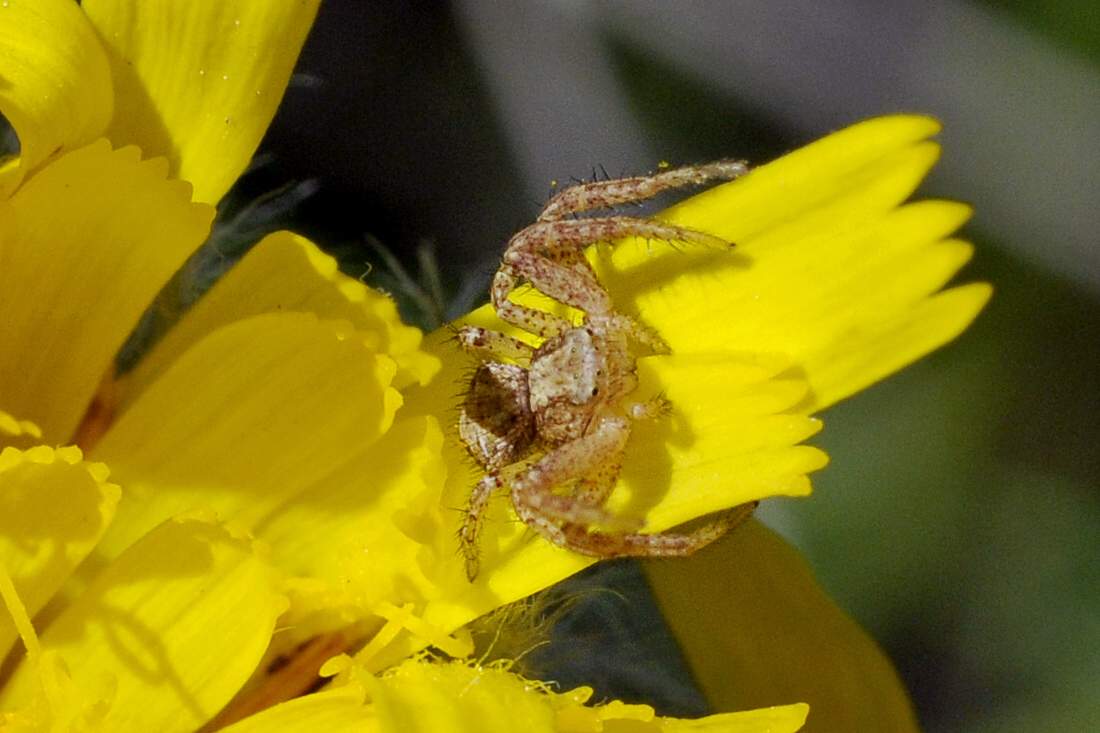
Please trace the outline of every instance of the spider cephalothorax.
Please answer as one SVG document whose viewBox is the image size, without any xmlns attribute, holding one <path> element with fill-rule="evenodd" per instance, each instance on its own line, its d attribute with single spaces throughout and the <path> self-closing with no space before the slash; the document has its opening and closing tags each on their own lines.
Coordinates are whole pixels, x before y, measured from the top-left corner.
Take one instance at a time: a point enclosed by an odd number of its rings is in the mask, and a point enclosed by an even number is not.
<svg viewBox="0 0 1100 733">
<path fill-rule="evenodd" d="M 741 161 L 718 162 L 667 170 L 656 175 L 586 183 L 567 188 L 552 198 L 535 222 L 511 238 L 491 287 L 491 301 L 501 319 L 543 339 L 537 348 L 504 334 L 469 325 L 459 330 L 459 344 L 484 360 L 473 374 L 459 420 L 459 435 L 486 474 L 472 492 L 460 538 L 470 580 L 479 569 L 477 541 L 489 496 L 499 488 L 508 488 L 517 516 L 549 540 L 579 552 L 600 557 L 687 555 L 718 537 L 749 513 L 752 505 L 741 507 L 689 533 L 641 534 L 639 521 L 615 517 L 602 508 L 618 478 L 632 420 L 661 417 L 668 406 L 659 398 L 641 402 L 630 400 L 637 383 L 633 347 L 639 346 L 657 354 L 668 350 L 657 335 L 615 309 L 583 252 L 589 244 L 632 236 L 728 249 L 730 243 L 706 233 L 648 219 L 624 216 L 565 218 L 587 211 L 643 200 L 669 188 L 735 178 L 747 170 Z M 515 302 L 508 297 L 522 280 L 561 303 L 584 312 L 580 324 Z"/>
</svg>

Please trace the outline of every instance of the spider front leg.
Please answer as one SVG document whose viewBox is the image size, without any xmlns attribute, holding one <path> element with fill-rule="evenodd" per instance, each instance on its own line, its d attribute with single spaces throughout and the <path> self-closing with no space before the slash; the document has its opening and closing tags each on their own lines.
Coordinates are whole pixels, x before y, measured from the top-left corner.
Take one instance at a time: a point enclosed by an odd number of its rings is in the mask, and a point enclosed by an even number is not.
<svg viewBox="0 0 1100 733">
<path fill-rule="evenodd" d="M 667 353 L 668 347 L 656 333 L 623 314 L 615 312 L 608 295 L 594 278 L 589 277 L 583 270 L 568 267 L 545 257 L 522 250 L 509 252 L 506 262 L 540 291 L 554 299 L 585 312 L 591 319 L 603 319 L 610 329 L 623 333 L 636 342 L 644 345 L 656 353 Z"/>
<path fill-rule="evenodd" d="M 525 250 L 510 250 L 505 256 L 505 263 L 514 271 L 526 279 L 537 289 L 555 300 L 588 313 L 602 314 L 609 313 L 612 309 L 610 297 L 594 278 L 580 271 L 568 267 L 541 256 Z"/>
<path fill-rule="evenodd" d="M 572 327 L 572 324 L 563 318 L 544 311 L 520 305 L 510 300 L 508 296 L 517 287 L 517 278 L 512 267 L 504 262 L 494 277 L 490 291 L 492 305 L 501 319 L 538 336 L 548 339 Z"/>
<path fill-rule="evenodd" d="M 628 217 L 609 217 L 579 220 L 538 222 L 524 229 L 511 240 L 504 256 L 502 265 L 494 277 L 490 293 L 493 306 L 503 320 L 544 338 L 550 338 L 571 327 L 572 323 L 559 316 L 515 303 L 509 297 L 522 277 L 550 297 L 591 313 L 584 305 L 604 309 L 598 314 L 611 315 L 606 293 L 591 274 L 591 270 L 560 265 L 552 259 L 571 257 L 561 253 L 566 248 L 578 250 L 592 243 L 633 236 L 672 242 L 676 241 L 726 249 L 731 245 L 721 238 L 704 232 L 650 220 Z M 634 335 L 640 343 L 660 345 L 659 339 L 624 316 L 616 314 L 621 328 Z"/>
<path fill-rule="evenodd" d="M 604 416 L 592 432 L 551 450 L 533 465 L 510 481 L 512 502 L 519 517 L 552 541 L 560 544 L 556 524 L 561 522 L 603 526 L 613 530 L 626 530 L 638 528 L 641 523 L 637 520 L 612 516 L 598 504 L 587 502 L 581 497 L 555 494 L 554 489 L 576 480 L 592 479 L 601 494 L 608 493 L 617 477 L 622 455 L 630 430 L 626 419 L 615 416 Z"/>
<path fill-rule="evenodd" d="M 527 227 L 513 237 L 503 257 L 506 263 L 511 252 L 522 251 L 551 255 L 563 247 L 580 250 L 591 244 L 633 236 L 652 240 L 693 244 L 725 250 L 733 246 L 726 239 L 702 231 L 649 219 L 625 216 L 614 216 L 572 220 L 540 221 Z"/>
<path fill-rule="evenodd" d="M 712 180 L 730 180 L 743 175 L 748 169 L 744 161 L 720 160 L 707 164 L 686 166 L 667 170 L 648 176 L 640 176 L 578 184 L 565 189 L 552 197 L 539 217 L 540 221 L 556 220 L 566 216 L 592 210 L 609 208 L 621 204 L 641 201 L 652 197 L 666 190 L 691 185 L 701 185 Z"/>
<path fill-rule="evenodd" d="M 578 481 L 575 497 L 577 501 L 587 505 L 602 507 L 610 496 L 617 482 L 622 466 L 622 454 L 620 453 L 614 460 L 599 466 L 595 470 Z"/>
</svg>

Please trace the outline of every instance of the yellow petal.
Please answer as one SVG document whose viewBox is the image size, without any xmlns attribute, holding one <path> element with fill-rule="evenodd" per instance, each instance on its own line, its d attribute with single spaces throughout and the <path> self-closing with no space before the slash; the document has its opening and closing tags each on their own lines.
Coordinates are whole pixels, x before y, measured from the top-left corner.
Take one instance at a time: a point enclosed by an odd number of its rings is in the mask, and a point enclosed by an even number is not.
<svg viewBox="0 0 1100 733">
<path fill-rule="evenodd" d="M 256 528 L 257 536 L 272 546 L 272 562 L 291 578 L 291 611 L 286 622 L 293 627 L 277 642 L 283 646 L 295 644 L 319 632 L 333 630 L 376 614 L 380 605 L 422 601 L 437 594 L 434 585 L 442 552 L 448 562 L 454 554 L 452 528 L 444 523 L 451 513 L 439 503 L 446 468 L 441 457 L 442 434 L 432 418 L 399 419 L 380 441 L 350 457 L 349 461 L 275 512 Z"/>
<path fill-rule="evenodd" d="M 338 319 L 350 321 L 362 335 L 366 346 L 377 352 L 389 354 L 399 366 L 393 385 L 399 389 L 412 381 L 425 383 L 439 370 L 438 359 L 420 350 L 421 332 L 403 324 L 392 301 L 387 297 L 338 271 L 336 261 L 305 238 L 284 231 L 268 235 L 226 273 L 142 359 L 120 386 L 123 406 L 139 394 L 190 347 L 217 328 L 248 317 L 265 313 L 298 311 L 313 313 L 323 319 Z"/>
<path fill-rule="evenodd" d="M 56 159 L 26 182 L 12 198 L 0 204 L 0 313 L 0 405 L 40 426 L 49 442 L 68 441 L 119 348 L 154 295 L 206 235 L 213 212 L 210 208 L 189 203 L 189 186 L 165 179 L 164 161 L 140 162 L 136 148 L 112 151 L 104 140 Z"/>
<path fill-rule="evenodd" d="M 319 731 L 326 733 L 364 733 L 370 715 L 364 707 L 365 692 L 361 689 L 349 686 L 308 695 L 277 705 L 220 730 L 224 733 L 315 733 Z"/>
<path fill-rule="evenodd" d="M 122 731 L 187 731 L 200 726 L 222 707 L 250 675 L 266 647 L 285 601 L 275 590 L 279 579 L 255 553 L 250 543 L 205 520 L 187 519 L 162 524 L 112 563 L 92 583 L 41 635 L 43 649 L 61 656 L 74 684 L 107 707 L 101 730 Z M 0 694 L 0 704 L 9 709 L 33 704 L 38 691 L 35 665 L 24 661 Z"/>
<path fill-rule="evenodd" d="M 887 211 L 910 195 L 937 157 L 938 147 L 922 142 L 940 130 L 940 124 L 930 117 L 897 115 L 874 118 L 847 127 L 753 170 L 738 181 L 709 189 L 663 212 L 660 218 L 680 224 L 695 226 L 741 244 L 747 239 L 781 225 L 792 223 L 838 198 L 851 196 L 864 200 L 870 210 Z"/>
<path fill-rule="evenodd" d="M 633 241 L 594 254 L 594 260 L 616 304 L 658 331 L 675 353 L 706 352 L 716 349 L 786 354 L 812 389 L 803 409 L 822 409 L 900 368 L 953 337 L 971 321 L 984 302 L 979 298 L 952 300 L 959 309 L 952 318 L 924 321 L 914 319 L 928 309 L 920 303 L 943 285 L 970 257 L 970 245 L 946 238 L 970 216 L 968 207 L 946 202 L 927 202 L 895 208 L 910 194 L 938 157 L 938 147 L 920 140 L 939 129 L 927 118 L 889 117 L 861 123 L 756 169 L 740 180 L 711 189 L 663 213 L 662 218 L 722 236 L 738 244 L 733 253 L 685 250 Z M 875 345 L 860 339 L 881 339 L 881 331 L 892 323 L 904 323 L 921 347 L 906 349 L 904 359 L 888 358 L 886 363 L 866 363 L 841 375 L 832 365 L 836 360 L 882 358 Z"/>
<path fill-rule="evenodd" d="M 808 715 L 813 713 L 806 704 L 793 704 L 736 713 L 715 714 L 699 720 L 666 719 L 662 721 L 663 730 L 669 733 L 683 732 L 724 733 L 789 733 L 803 730 Z M 609 733 L 615 729 L 608 728 Z"/>
<path fill-rule="evenodd" d="M 277 108 L 302 45 L 315 15 L 319 0 L 296 0 L 292 2 L 250 2 L 246 0 L 198 0 L 182 3 L 171 0 L 86 0 L 82 6 L 108 48 L 116 93 L 115 111 L 108 134 L 116 144 L 137 144 L 147 156 L 165 156 L 170 160 L 172 175 L 193 182 L 197 201 L 216 203 L 246 167 Z"/>
<path fill-rule="evenodd" d="M 646 705 L 632 705 L 614 701 L 589 707 L 584 704 L 592 695 L 592 689 L 582 688 L 558 694 L 542 683 L 525 680 L 499 667 L 472 667 L 456 660 L 445 663 L 411 659 L 379 678 L 362 674 L 362 670 L 345 670 L 342 674 L 351 676 L 344 689 L 365 689 L 368 702 L 359 709 L 360 730 L 373 733 L 446 733 L 450 731 L 557 733 L 628 733 L 660 733 L 664 731 L 697 731 L 701 733 L 788 733 L 798 730 L 807 716 L 805 704 L 792 704 L 777 708 L 711 716 L 693 721 L 663 718 Z M 233 733 L 292 730 L 308 730 L 305 714 L 317 714 L 317 722 L 330 720 L 352 729 L 355 698 L 353 691 L 337 698 L 330 692 L 322 692 L 314 702 L 306 698 L 287 703 L 227 729 Z M 288 730 L 281 726 L 285 722 L 293 725 Z"/>
<path fill-rule="evenodd" d="M 973 283 L 941 292 L 886 320 L 865 323 L 835 340 L 828 350 L 816 353 L 806 360 L 806 369 L 812 374 L 815 384 L 811 401 L 804 404 L 803 409 L 810 411 L 820 410 L 888 376 L 955 338 L 971 323 L 992 295 L 992 287 L 985 283 Z"/>
<path fill-rule="evenodd" d="M 820 450 L 798 444 L 819 430 L 820 422 L 795 411 L 805 398 L 807 386 L 798 379 L 777 376 L 790 366 L 787 360 L 758 354 L 718 353 L 640 359 L 638 400 L 664 393 L 671 405 L 671 414 L 657 420 L 634 423 L 619 484 L 607 505 L 614 514 L 644 519 L 646 531 L 656 532 L 704 515 L 766 496 L 807 494 L 811 488 L 806 474 L 822 467 L 827 459 Z M 447 330 L 429 335 L 426 345 L 441 357 L 445 369 L 426 389 L 409 389 L 403 415 L 432 414 L 444 427 L 443 458 L 449 469 L 441 500 L 444 523 L 430 543 L 437 591 L 418 612 L 427 623 L 448 632 L 497 607 L 545 588 L 592 563 L 593 559 L 552 546 L 514 518 L 507 495 L 492 499 L 479 542 L 482 572 L 473 584 L 466 580 L 458 555 L 456 537 L 470 491 L 482 475 L 456 434 L 456 420 L 472 357 L 461 354 Z M 401 636 L 383 658 L 391 659 L 423 647 L 422 639 Z M 482 310 L 472 317 L 487 318 Z"/>
<path fill-rule="evenodd" d="M 310 314 L 286 313 L 250 317 L 217 330 L 191 348 L 119 418 L 92 453 L 112 467 L 113 477 L 126 488 L 115 522 L 97 550 L 110 558 L 167 517 L 202 507 L 250 525 L 342 464 L 347 458 L 385 433 L 402 398 L 389 385 L 395 370 L 392 360 L 367 350 L 358 334 L 345 322 L 320 322 Z"/>
<path fill-rule="evenodd" d="M 792 412 L 808 392 L 805 383 L 796 379 L 780 379 L 733 354 L 651 357 L 638 361 L 638 400 L 661 394 L 670 402 L 671 414 L 659 420 L 637 422 L 631 432 L 619 484 L 608 506 L 616 515 L 645 518 L 648 531 L 659 531 L 712 512 L 775 495 L 800 495 L 810 492 L 806 474 L 825 466 L 828 458 L 817 448 L 797 445 L 820 430 L 820 421 Z"/>
<path fill-rule="evenodd" d="M 9 0 L 0 11 L 0 112 L 11 124 L 20 141 L 19 159 L 0 168 L 0 200 L 7 198 L 27 175 L 52 155 L 84 145 L 102 134 L 112 113 L 113 92 L 107 59 L 94 31 L 76 4 L 68 0 Z"/>
<path fill-rule="evenodd" d="M 644 705 L 625 705 L 616 701 L 594 707 L 583 706 L 593 691 L 584 687 L 560 695 L 499 668 L 473 668 L 461 662 L 439 663 L 409 661 L 381 678 L 374 678 L 368 688 L 377 721 L 375 730 L 396 733 L 400 731 L 462 731 L 467 721 L 477 721 L 477 729 L 486 733 L 521 730 L 560 733 L 592 733 L 619 728 L 640 733 L 658 733 L 665 730 L 685 730 L 684 721 L 674 721 L 656 715 L 653 709 Z M 775 733 L 798 730 L 806 715 L 805 705 L 792 705 L 783 709 L 762 711 L 760 716 L 754 711 L 726 717 L 726 721 L 706 719 L 692 721 L 687 729 L 706 731 L 740 730 Z"/>
<path fill-rule="evenodd" d="M 38 446 L 25 451 L 7 448 L 0 454 L 0 566 L 9 574 L 29 616 L 34 616 L 54 594 L 68 576 L 96 544 L 112 519 L 119 496 L 119 487 L 108 482 L 106 466 L 83 462 L 81 452 L 75 447 L 53 449 L 45 446 Z M 6 654 L 17 635 L 11 620 L 5 613 L 0 619 L 0 654 Z"/>
<path fill-rule="evenodd" d="M 797 363 L 802 355 L 819 348 L 845 326 L 876 314 L 875 306 L 898 310 L 943 284 L 943 278 L 915 295 L 901 291 L 895 301 L 879 278 L 885 274 L 894 281 L 909 274 L 898 265 L 908 265 L 939 249 L 939 242 L 965 221 L 970 209 L 958 204 L 931 201 L 883 212 L 864 209 L 864 202 L 845 199 L 841 205 L 767 232 L 747 241 L 731 253 L 677 252 L 664 247 L 650 259 L 630 263 L 631 269 L 605 273 L 604 280 L 631 288 L 626 302 L 635 301 L 644 321 L 668 339 L 673 352 L 726 348 L 787 354 Z M 643 283 L 630 270 L 656 268 L 660 262 L 663 281 Z M 623 260 L 637 258 L 642 245 L 629 243 L 621 249 Z M 965 252 L 951 260 L 957 270 L 970 253 Z M 856 221 L 839 224 L 845 216 Z M 851 205 L 856 211 L 838 211 Z"/>
<path fill-rule="evenodd" d="M 917 731 L 917 727 L 908 697 L 891 665 L 875 642 L 824 594 L 799 553 L 758 522 L 749 522 L 716 544 L 687 559 L 674 562 L 646 561 L 645 568 L 664 616 L 684 652 L 696 680 L 714 710 L 738 710 L 802 699 L 811 706 L 806 731 Z"/>
<path fill-rule="evenodd" d="M 640 358 L 638 400 L 664 392 L 673 410 L 667 418 L 633 425 L 620 482 L 607 505 L 616 513 L 645 519 L 647 531 L 657 531 L 722 508 L 771 495 L 809 493 L 808 474 L 826 464 L 823 452 L 799 444 L 820 427 L 805 413 L 831 403 L 919 357 L 961 330 L 989 295 L 981 284 L 931 297 L 969 256 L 969 245 L 945 238 L 969 216 L 969 208 L 941 201 L 899 207 L 935 162 L 939 148 L 923 139 L 939 130 L 936 122 L 922 117 L 889 117 L 858 124 L 675 207 L 662 216 L 739 242 L 734 252 L 705 251 L 630 240 L 588 252 L 616 305 L 655 329 L 671 347 L 672 355 Z M 424 622 L 447 631 L 498 604 L 526 595 L 586 566 L 592 560 L 551 546 L 515 520 L 505 496 L 489 504 L 481 540 L 483 576 L 465 588 L 439 581 L 446 590 L 417 612 Z M 455 433 L 456 414 L 469 377 L 460 372 L 474 363 L 437 332 L 427 341 L 445 363 L 445 371 L 424 390 L 409 390 L 405 414 L 435 415 L 446 430 L 445 461 L 452 467 L 443 496 L 443 506 L 461 508 L 482 472 L 472 465 Z M 469 322 L 508 332 L 488 307 L 469 315 Z M 514 299 L 545 306 L 548 299 L 528 289 Z M 402 637 L 387 654 L 415 650 L 415 641 Z"/>
</svg>

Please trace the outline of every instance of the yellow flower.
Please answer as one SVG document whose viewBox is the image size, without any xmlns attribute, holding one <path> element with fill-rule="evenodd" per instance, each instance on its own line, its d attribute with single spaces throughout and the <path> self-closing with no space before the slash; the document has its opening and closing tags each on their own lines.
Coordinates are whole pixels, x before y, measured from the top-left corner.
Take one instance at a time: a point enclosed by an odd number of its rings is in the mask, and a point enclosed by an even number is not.
<svg viewBox="0 0 1100 733">
<path fill-rule="evenodd" d="M 11 617 L 0 621 L 1 651 L 26 646 L 0 691 L 5 727 L 16 729 L 191 730 L 207 724 L 235 697 L 228 720 L 311 685 L 314 677 L 267 673 L 307 642 L 305 661 L 327 662 L 330 688 L 259 712 L 232 729 L 450 730 L 473 720 L 478 730 L 613 730 L 615 720 L 632 730 L 796 730 L 807 712 L 798 704 L 689 722 L 660 719 L 646 706 L 582 707 L 586 691 L 556 694 L 498 667 L 433 662 L 415 654 L 430 645 L 458 659 L 471 653 L 467 622 L 562 579 L 590 562 L 525 533 L 497 501 L 485 526 L 483 574 L 470 585 L 455 550 L 456 513 L 475 478 L 453 433 L 454 379 L 469 363 L 436 333 L 422 349 L 420 333 L 401 324 L 391 301 L 346 277 L 309 242 L 285 231 L 263 239 L 110 393 L 101 439 L 63 448 L 74 439 L 119 348 L 151 298 L 207 234 L 214 204 L 247 163 L 274 111 L 317 6 L 315 2 L 8 0 L 0 10 L 0 108 L 20 137 L 20 153 L 0 170 L 0 502 L 0 593 Z M 660 331 L 674 355 L 641 360 L 642 390 L 665 393 L 675 407 L 671 421 L 635 431 L 615 508 L 658 530 L 750 499 L 809 491 L 808 473 L 824 464 L 822 452 L 799 444 L 819 428 L 809 415 L 897 369 L 960 332 L 989 296 L 986 286 L 966 286 L 933 296 L 970 252 L 947 237 L 966 215 L 960 206 L 938 202 L 898 208 L 936 157 L 931 120 L 898 116 L 858 125 L 672 209 L 668 218 L 738 241 L 739 254 L 720 256 L 627 242 L 593 256 L 617 303 Z M 489 310 L 469 318 L 497 326 Z M 336 654 L 364 641 L 354 658 Z"/>
<path fill-rule="evenodd" d="M 902 205 L 937 159 L 939 146 L 927 139 L 940 129 L 934 119 L 898 115 L 858 124 L 754 170 L 740 180 L 711 189 L 664 212 L 659 218 L 711 232 L 738 244 L 733 254 L 659 246 L 645 241 L 626 241 L 611 249 L 595 248 L 589 256 L 617 306 L 657 330 L 673 354 L 639 359 L 639 399 L 663 393 L 674 409 L 670 421 L 636 424 L 628 445 L 620 484 L 609 504 L 615 511 L 645 519 L 647 530 L 662 530 L 701 515 L 769 496 L 809 494 L 808 473 L 825 466 L 827 458 L 819 449 L 799 444 L 822 427 L 812 415 L 912 362 L 960 333 L 987 301 L 991 288 L 982 282 L 937 292 L 970 257 L 971 245 L 948 237 L 970 216 L 968 206 L 935 200 Z M 494 570 L 494 583 L 530 592 L 561 577 L 560 564 L 577 571 L 592 561 L 544 543 L 528 542 L 523 527 L 505 522 L 502 510 L 485 538 L 483 566 Z M 444 375 L 404 408 L 429 412 L 466 364 L 440 333 L 429 340 L 444 361 Z M 478 472 L 474 467 L 448 475 L 449 501 L 457 506 Z M 516 334 L 486 307 L 467 317 L 479 325 Z M 520 298 L 546 309 L 555 304 L 530 289 Z"/>
</svg>

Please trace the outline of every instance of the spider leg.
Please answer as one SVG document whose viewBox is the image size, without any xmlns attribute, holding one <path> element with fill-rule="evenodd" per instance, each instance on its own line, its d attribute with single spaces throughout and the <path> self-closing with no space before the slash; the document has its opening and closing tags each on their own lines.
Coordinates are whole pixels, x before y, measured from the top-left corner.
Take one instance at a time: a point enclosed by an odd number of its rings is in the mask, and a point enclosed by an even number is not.
<svg viewBox="0 0 1100 733">
<path fill-rule="evenodd" d="M 572 327 L 571 323 L 565 319 L 547 312 L 514 303 L 508 297 L 517 285 L 517 279 L 511 267 L 505 262 L 494 277 L 490 292 L 492 303 L 499 317 L 503 320 L 536 335 L 548 339 Z"/>
<path fill-rule="evenodd" d="M 598 283 L 598 278 L 594 269 L 584 253 L 584 249 L 573 245 L 559 246 L 555 241 L 547 244 L 542 248 L 544 256 L 551 260 L 592 278 L 592 280 Z"/>
<path fill-rule="evenodd" d="M 540 221 L 558 220 L 567 215 L 598 209 L 605 209 L 620 204 L 645 200 L 669 189 L 691 185 L 700 185 L 712 180 L 728 180 L 736 178 L 748 171 L 744 161 L 721 160 L 708 164 L 687 166 L 666 170 L 650 176 L 640 176 L 578 184 L 565 189 L 551 198 L 539 217 Z"/>
<path fill-rule="evenodd" d="M 513 251 L 507 257 L 508 264 L 529 281 L 535 288 L 554 299 L 585 312 L 592 321 L 601 319 L 609 330 L 621 332 L 638 343 L 645 345 L 656 353 L 668 353 L 668 347 L 655 332 L 623 314 L 614 312 L 609 296 L 596 280 L 583 271 L 571 268 L 545 257 L 525 251 Z"/>
<path fill-rule="evenodd" d="M 538 252 L 551 261 L 563 266 L 576 273 L 579 277 L 588 278 L 595 287 L 603 288 L 591 263 L 586 256 L 584 247 L 569 243 L 561 243 L 555 240 L 543 243 Z"/>
<path fill-rule="evenodd" d="M 600 465 L 593 471 L 580 480 L 575 495 L 578 500 L 591 505 L 602 506 L 608 499 L 614 488 L 622 468 L 622 453 L 620 452 L 615 459 Z M 656 419 L 667 415 L 672 406 L 664 397 L 658 396 L 646 401 L 629 405 L 626 412 L 632 419 Z"/>
<path fill-rule="evenodd" d="M 612 307 L 609 295 L 593 277 L 526 250 L 510 250 L 505 256 L 505 261 L 511 268 L 529 281 L 535 288 L 554 299 L 565 304 L 589 313 L 603 314 L 609 312 Z"/>
<path fill-rule="evenodd" d="M 660 533 L 654 534 L 589 532 L 584 525 L 577 523 L 568 523 L 559 528 L 565 546 L 582 554 L 604 558 L 632 556 L 637 557 L 680 557 L 690 555 L 716 540 L 748 519 L 759 502 L 750 502 L 732 508 L 706 524 L 688 533 Z"/>
<path fill-rule="evenodd" d="M 607 501 L 615 486 L 622 468 L 621 451 L 616 459 L 598 467 L 579 481 L 575 496 L 578 501 L 592 506 L 601 506 Z"/>
<path fill-rule="evenodd" d="M 499 476 L 491 474 L 485 476 L 474 488 L 470 496 L 465 515 L 464 523 L 459 531 L 459 538 L 461 550 L 465 561 L 465 569 L 468 580 L 472 582 L 479 573 L 480 563 L 478 548 L 478 538 L 483 523 L 484 513 L 493 492 L 502 486 Z"/>
<path fill-rule="evenodd" d="M 621 417 L 604 417 L 592 432 L 552 450 L 510 482 L 512 502 L 522 519 L 552 539 L 551 535 L 542 529 L 545 523 L 541 521 L 528 521 L 531 516 L 551 523 L 560 522 L 607 526 L 614 529 L 634 529 L 641 525 L 637 520 L 615 517 L 600 506 L 583 501 L 575 496 L 565 496 L 553 493 L 553 489 L 569 481 L 595 475 L 605 466 L 618 466 L 629 432 L 629 423 Z"/>
<path fill-rule="evenodd" d="M 615 313 L 608 318 L 608 327 L 625 334 L 635 342 L 644 346 L 655 354 L 666 354 L 671 353 L 671 349 L 656 331 L 638 322 L 625 314 Z"/>
<path fill-rule="evenodd" d="M 538 222 L 524 229 L 511 240 L 503 258 L 502 265 L 495 275 L 490 292 L 492 303 L 498 314 L 503 320 L 544 338 L 550 338 L 571 327 L 569 321 L 548 312 L 520 305 L 508 299 L 521 277 L 530 280 L 524 268 L 529 263 L 529 255 L 541 256 L 541 261 L 550 261 L 556 257 L 571 257 L 561 253 L 567 249 L 580 249 L 595 242 L 633 236 L 663 241 L 682 242 L 724 249 L 731 245 L 723 239 L 701 231 L 645 219 L 622 216 L 576 220 Z M 659 351 L 664 350 L 659 338 L 617 313 L 616 324 L 639 341 Z M 573 284 L 584 283 L 584 290 L 606 295 L 593 276 L 589 281 L 590 267 L 559 267 L 563 272 L 571 273 Z"/>
<path fill-rule="evenodd" d="M 514 236 L 507 247 L 504 258 L 507 263 L 510 252 L 525 250 L 538 252 L 551 251 L 564 247 L 579 248 L 598 242 L 634 236 L 653 240 L 694 244 L 728 250 L 731 244 L 720 237 L 698 230 L 649 219 L 625 216 L 612 216 L 585 219 L 541 221 L 527 227 Z"/>
<path fill-rule="evenodd" d="M 502 357 L 520 361 L 529 361 L 533 353 L 533 347 L 519 340 L 505 334 L 480 327 L 468 325 L 464 325 L 458 330 L 457 337 L 458 343 L 465 351 L 476 354 L 484 358 L 498 359 Z"/>
<path fill-rule="evenodd" d="M 515 512 L 518 518 L 553 544 L 563 547 L 568 547 L 568 541 L 564 532 L 554 521 L 545 515 L 525 504 L 513 502 Z"/>
</svg>

